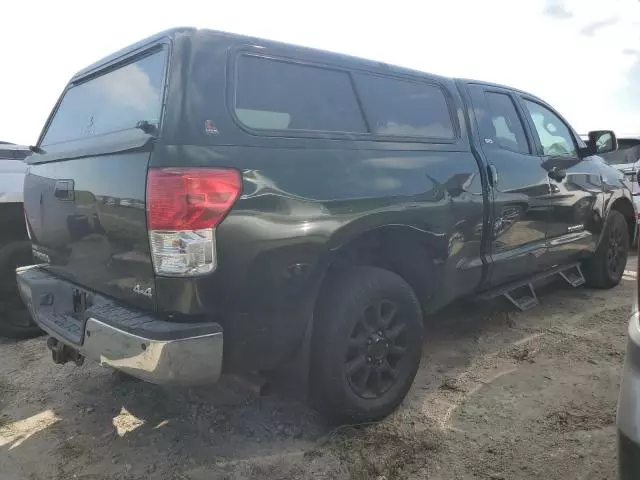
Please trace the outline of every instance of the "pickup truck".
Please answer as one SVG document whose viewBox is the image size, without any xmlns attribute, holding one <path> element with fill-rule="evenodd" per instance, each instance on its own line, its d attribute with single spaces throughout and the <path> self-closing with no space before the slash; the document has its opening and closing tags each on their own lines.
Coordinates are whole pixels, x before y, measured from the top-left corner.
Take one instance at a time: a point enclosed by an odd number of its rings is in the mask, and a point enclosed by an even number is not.
<svg viewBox="0 0 640 480">
<path fill-rule="evenodd" d="M 208 30 L 181 28 L 159 33 L 103 59 L 74 75 L 54 108 L 34 149 L 24 186 L 26 221 L 38 265 L 17 269 L 19 289 L 37 324 L 50 335 L 47 344 L 56 362 L 93 360 L 152 383 L 185 386 L 216 382 L 222 373 L 274 375 L 283 370 L 296 370 L 314 406 L 339 421 L 369 421 L 385 417 L 399 405 L 411 386 L 422 356 L 423 324 L 432 312 L 457 299 L 504 294 L 523 309 L 535 304 L 534 279 L 559 274 L 572 284 L 611 288 L 620 281 L 635 228 L 635 210 L 624 175 L 595 155 L 595 144 L 616 148 L 612 131 L 591 132 L 586 143 L 551 105 L 526 92 L 486 82 L 448 78 L 336 54 Z"/>
<path fill-rule="evenodd" d="M 41 334 L 41 330 L 34 323 L 19 296 L 15 279 L 15 267 L 33 264 L 31 246 L 26 232 L 23 209 L 23 190 L 24 178 L 27 167 L 23 160 L 31 154 L 29 147 L 1 141 L 0 146 L 0 220 L 2 224 L 2 230 L 0 234 L 0 311 L 2 315 L 0 319 L 0 335 L 16 338 L 29 338 Z"/>
</svg>

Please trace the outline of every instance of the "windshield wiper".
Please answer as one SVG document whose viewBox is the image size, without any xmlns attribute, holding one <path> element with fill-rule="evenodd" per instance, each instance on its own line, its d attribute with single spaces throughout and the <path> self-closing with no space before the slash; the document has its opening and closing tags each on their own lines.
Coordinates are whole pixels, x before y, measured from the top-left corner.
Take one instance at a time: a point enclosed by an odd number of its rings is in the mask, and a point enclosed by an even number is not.
<svg viewBox="0 0 640 480">
<path fill-rule="evenodd" d="M 141 120 L 136 123 L 136 128 L 140 129 L 144 132 L 153 136 L 157 135 L 157 130 L 158 130 L 156 125 L 146 120 Z"/>
</svg>

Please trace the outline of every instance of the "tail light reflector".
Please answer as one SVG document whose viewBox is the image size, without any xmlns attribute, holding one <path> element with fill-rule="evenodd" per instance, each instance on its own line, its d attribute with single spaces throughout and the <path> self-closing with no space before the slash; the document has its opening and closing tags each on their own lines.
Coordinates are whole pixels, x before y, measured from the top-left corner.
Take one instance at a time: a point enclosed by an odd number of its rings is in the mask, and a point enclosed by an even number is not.
<svg viewBox="0 0 640 480">
<path fill-rule="evenodd" d="M 242 186 L 240 173 L 236 170 L 216 168 L 162 168 L 149 170 L 147 184 L 147 219 L 153 263 L 156 274 L 171 276 L 192 276 L 204 274 L 216 268 L 215 229 L 226 216 L 241 193 Z"/>
</svg>

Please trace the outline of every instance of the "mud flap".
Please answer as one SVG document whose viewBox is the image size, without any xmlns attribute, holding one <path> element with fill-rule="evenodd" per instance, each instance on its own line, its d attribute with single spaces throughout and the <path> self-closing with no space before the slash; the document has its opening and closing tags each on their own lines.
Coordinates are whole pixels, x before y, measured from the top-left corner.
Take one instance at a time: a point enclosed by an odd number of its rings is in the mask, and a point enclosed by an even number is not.
<svg viewBox="0 0 640 480">
<path fill-rule="evenodd" d="M 269 378 L 272 388 L 285 395 L 301 401 L 307 401 L 309 392 L 310 379 L 311 349 L 311 343 L 313 332 L 313 314 L 306 326 L 299 345 L 276 369 L 269 373 Z"/>
</svg>

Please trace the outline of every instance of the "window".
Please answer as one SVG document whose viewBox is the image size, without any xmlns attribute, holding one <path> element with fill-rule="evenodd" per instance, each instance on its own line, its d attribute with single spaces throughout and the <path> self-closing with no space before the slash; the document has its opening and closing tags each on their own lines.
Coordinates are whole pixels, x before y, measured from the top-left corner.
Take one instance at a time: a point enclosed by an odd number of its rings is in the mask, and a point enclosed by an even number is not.
<svg viewBox="0 0 640 480">
<path fill-rule="evenodd" d="M 606 152 L 604 153 L 611 151 L 615 149 L 613 136 L 609 133 L 604 133 L 597 138 L 596 142 L 596 149 L 597 153 Z"/>
<path fill-rule="evenodd" d="M 357 75 L 357 84 L 371 128 L 376 134 L 434 138 L 453 139 L 455 134 L 448 106 L 443 91 L 438 86 L 401 80 L 392 78 L 367 75 Z"/>
<path fill-rule="evenodd" d="M 525 100 L 525 104 L 533 122 L 543 149 L 544 155 L 555 156 L 576 156 L 577 154 L 573 135 L 563 121 L 558 118 L 553 112 L 539 104 L 531 101 Z"/>
<path fill-rule="evenodd" d="M 366 133 L 367 129 L 348 73 L 340 71 L 246 55 L 239 58 L 237 86 L 235 104 L 235 113 L 242 123 L 252 129 L 328 131 Z"/>
<path fill-rule="evenodd" d="M 531 153 L 527 140 L 524 128 L 511 97 L 505 94 L 490 92 L 485 93 L 491 116 L 491 125 L 495 133 L 495 139 L 499 146 L 507 150 L 527 154 Z"/>
<path fill-rule="evenodd" d="M 43 139 L 43 145 L 60 143 L 136 127 L 139 122 L 145 121 L 155 126 L 159 126 L 162 100 L 162 89 L 165 73 L 166 51 L 160 51 L 68 89 L 64 95 Z"/>
</svg>

